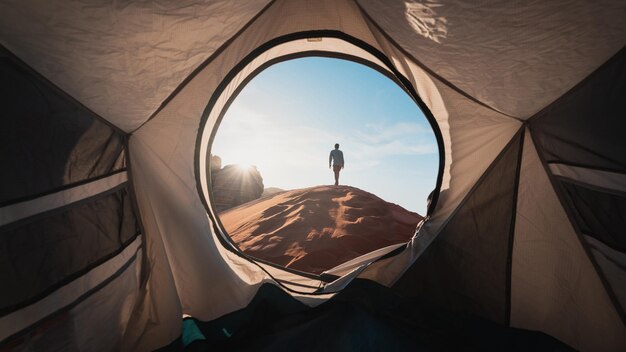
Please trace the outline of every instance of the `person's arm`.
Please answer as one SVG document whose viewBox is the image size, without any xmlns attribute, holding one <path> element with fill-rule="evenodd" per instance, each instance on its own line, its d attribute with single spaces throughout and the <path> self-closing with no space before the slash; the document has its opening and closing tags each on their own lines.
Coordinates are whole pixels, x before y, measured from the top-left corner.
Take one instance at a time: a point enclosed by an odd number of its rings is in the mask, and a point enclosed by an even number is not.
<svg viewBox="0 0 626 352">
<path fill-rule="evenodd" d="M 329 155 L 329 168 L 331 167 L 332 155 L 332 150 Z"/>
</svg>

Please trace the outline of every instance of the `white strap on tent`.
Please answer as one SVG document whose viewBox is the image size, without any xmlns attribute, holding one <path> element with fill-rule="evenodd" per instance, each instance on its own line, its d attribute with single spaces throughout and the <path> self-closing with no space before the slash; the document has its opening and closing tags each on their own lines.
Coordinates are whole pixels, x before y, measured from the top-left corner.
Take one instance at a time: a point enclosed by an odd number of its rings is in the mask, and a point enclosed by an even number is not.
<svg viewBox="0 0 626 352">
<path fill-rule="evenodd" d="M 362 265 L 355 268 L 340 278 L 328 284 L 324 287 L 324 291 L 329 292 L 337 292 L 343 289 L 365 269 L 371 262 Z"/>
<path fill-rule="evenodd" d="M 290 289 L 302 293 L 310 293 L 317 292 L 319 288 L 324 287 L 324 292 L 334 292 L 340 290 L 359 274 L 364 269 L 370 264 L 380 258 L 397 249 L 406 245 L 406 243 L 401 243 L 382 248 L 358 257 L 321 273 L 340 277 L 331 283 L 325 284 L 321 281 L 294 274 L 273 266 L 259 262 L 256 263 L 264 268 L 274 279 Z"/>
<path fill-rule="evenodd" d="M 612 172 L 586 168 L 554 163 L 556 164 L 550 164 L 550 169 L 553 174 L 587 184 L 600 187 L 619 191 L 626 192 L 626 175 Z"/>
<path fill-rule="evenodd" d="M 43 319 L 57 311 L 71 304 L 112 276 L 122 268 L 131 260 L 140 248 L 142 240 L 140 235 L 133 242 L 124 249 L 121 253 L 68 284 L 60 288 L 44 298 L 24 308 L 0 318 L 0 341 L 1 341 Z"/>
<path fill-rule="evenodd" d="M 589 246 L 589 248 L 597 263 L 600 267 L 604 275 L 604 276 L 611 286 L 614 294 L 622 307 L 626 306 L 626 254 L 618 251 L 610 247 L 590 236 L 584 235 L 585 240 Z"/>
<path fill-rule="evenodd" d="M 360 256 L 340 265 L 323 272 L 323 274 L 333 275 L 338 276 L 343 276 L 348 274 L 356 268 L 369 264 L 389 253 L 401 247 L 406 246 L 406 243 L 401 243 L 399 244 L 391 245 Z"/>
<path fill-rule="evenodd" d="M 124 171 L 112 175 L 92 182 L 50 194 L 34 199 L 10 205 L 0 208 L 0 226 L 4 225 L 38 214 L 64 206 L 101 193 L 111 189 L 127 181 L 127 173 Z"/>
<path fill-rule="evenodd" d="M 584 235 L 585 240 L 592 250 L 600 252 L 604 256 L 619 266 L 626 268 L 626 254 L 618 251 L 606 245 L 593 237 L 586 235 Z M 626 285 L 626 281 L 624 281 L 625 286 Z M 623 292 L 626 294 L 626 291 Z"/>
<path fill-rule="evenodd" d="M 259 262 L 255 262 L 260 266 L 268 273 L 272 276 L 273 279 L 289 289 L 301 293 L 312 293 L 317 291 L 325 283 L 320 280 L 298 275 L 274 266 Z"/>
</svg>

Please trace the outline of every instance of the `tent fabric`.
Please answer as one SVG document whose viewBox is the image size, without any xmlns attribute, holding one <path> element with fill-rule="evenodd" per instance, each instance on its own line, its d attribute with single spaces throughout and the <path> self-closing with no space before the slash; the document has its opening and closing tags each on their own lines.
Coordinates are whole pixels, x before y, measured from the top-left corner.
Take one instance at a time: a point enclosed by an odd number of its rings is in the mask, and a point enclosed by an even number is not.
<svg viewBox="0 0 626 352">
<path fill-rule="evenodd" d="M 3 44 L 39 72 L 98 114 L 127 132 L 138 128 L 188 75 L 232 36 L 266 5 L 267 1 L 199 1 L 188 0 L 181 2 L 92 3 L 88 4 L 78 1 L 69 1 L 61 4 L 44 1 L 3 1 L 0 5 L 1 20 L 0 30 L 3 34 Z"/>
<path fill-rule="evenodd" d="M 626 228 L 626 193 L 621 195 L 602 192 L 568 182 L 559 182 L 561 188 L 564 194 L 565 201 L 567 207 L 572 214 L 581 233 L 599 240 L 606 245 L 626 254 L 626 238 L 620 230 Z"/>
<path fill-rule="evenodd" d="M 592 257 L 608 287 L 609 293 L 620 308 L 622 319 L 626 319 L 626 298 L 624 294 L 624 284 L 622 280 L 626 275 L 626 266 L 622 265 L 626 252 L 623 233 L 618 230 L 626 225 L 626 194 L 609 192 L 603 190 L 591 189 L 585 186 L 559 180 L 559 188 L 563 195 L 564 206 L 574 220 L 573 223 L 583 243 Z"/>
<path fill-rule="evenodd" d="M 408 1 L 371 1 L 357 1 L 369 16 L 409 54 L 442 79 L 481 102 L 497 110 L 521 119 L 527 119 L 561 96 L 572 87 L 585 78 L 623 47 L 626 34 L 626 25 L 621 19 L 624 13 L 624 5 L 618 1 L 606 0 L 592 3 L 584 2 L 553 1 L 529 4 L 512 1 L 495 1 L 470 7 L 462 1 L 434 1 L 430 2 Z"/>
<path fill-rule="evenodd" d="M 523 133 L 518 133 L 481 179 L 424 254 L 420 256 L 412 267 L 392 287 L 402 295 L 418 297 L 420 301 L 436 303 L 449 309 L 467 312 L 503 324 L 508 324 L 510 303 L 509 298 L 511 247 L 511 235 L 516 193 L 514 188 L 519 169 L 519 162 Z"/>
<path fill-rule="evenodd" d="M 613 293 L 622 309 L 626 306 L 626 256 L 623 252 L 617 251 L 605 245 L 601 242 L 592 237 L 584 236 L 585 243 L 586 243 L 597 264 L 611 287 Z"/>
<path fill-rule="evenodd" d="M 589 76 L 530 120 L 530 126 L 540 159 L 547 165 L 546 169 L 559 199 L 579 240 L 600 278 L 622 322 L 626 326 L 626 315 L 620 279 L 626 274 L 626 269 L 607 260 L 612 257 L 604 249 L 608 246 L 624 253 L 624 236 L 621 230 L 626 222 L 625 195 L 622 191 L 626 149 L 620 132 L 626 128 L 623 117 L 626 110 L 624 100 L 621 96 L 626 89 L 626 50 L 622 49 Z M 599 247 L 595 240 L 599 240 L 603 245 Z M 590 238 L 596 244 L 591 246 Z"/>
<path fill-rule="evenodd" d="M 118 350 L 123 348 L 122 337 L 127 326 L 135 302 L 139 297 L 141 252 L 136 245 L 108 262 L 41 301 L 35 306 L 29 307 L 28 311 L 1 319 L 3 348 L 22 350 Z M 4 333 L 16 331 L 8 340 L 4 340 Z M 44 317 L 33 324 L 33 320 Z M 26 324 L 27 328 L 18 330 Z"/>
<path fill-rule="evenodd" d="M 0 272 L 4 282 L 0 310 L 1 316 L 34 302 L 119 252 L 138 235 L 138 229 L 127 192 L 123 189 L 113 193 L 103 195 L 89 202 L 72 206 L 60 212 L 56 211 L 40 216 L 6 226 L 0 229 L 0 246 L 2 250 Z"/>
<path fill-rule="evenodd" d="M 418 87 L 418 92 L 433 113 L 444 136 L 445 148 L 445 164 L 441 191 L 435 211 L 420 230 L 420 236 L 413 238 L 409 245 L 408 250 L 397 256 L 373 264 L 359 277 L 371 279 L 386 285 L 392 285 L 425 250 L 437 235 L 480 177 L 519 130 L 521 123 L 478 104 L 474 104 L 452 89 L 434 80 L 415 64 L 407 60 L 405 70 L 412 69 L 411 82 Z M 434 86 L 427 90 L 426 82 L 435 82 Z M 396 50 L 396 56 L 401 54 Z"/>
<path fill-rule="evenodd" d="M 432 113 L 443 136 L 444 169 L 441 190 L 448 190 L 444 199 L 439 199 L 437 204 L 438 208 L 425 230 L 435 233 L 441 228 L 442 220 L 447 218 L 458 205 L 474 183 L 518 130 L 521 125 L 520 121 L 511 118 L 490 108 L 472 101 L 456 89 L 439 80 L 405 54 L 401 48 L 397 47 L 391 39 L 378 29 L 375 23 L 365 16 L 371 29 L 383 51 L 391 60 L 398 71 L 409 80 L 428 110 Z"/>
<path fill-rule="evenodd" d="M 0 325 L 2 333 L 0 339 L 9 341 L 9 344 L 23 343 L 24 336 L 41 330 L 40 325 L 48 326 L 58 324 L 50 324 L 50 321 L 56 321 L 59 314 L 64 315 L 73 308 L 105 286 L 109 284 L 128 271 L 135 272 L 134 279 L 134 291 L 137 291 L 138 275 L 140 266 L 136 263 L 141 262 L 141 237 L 137 237 L 118 254 L 90 270 L 69 283 L 61 287 L 37 302 L 28 306 L 21 311 L 17 311 L 0 318 Z M 61 325 L 74 325 L 73 319 L 62 319 Z M 126 292 L 131 296 L 136 296 L 136 292 Z M 120 322 L 123 326 L 126 322 Z"/>
<path fill-rule="evenodd" d="M 72 204 L 105 192 L 124 184 L 128 180 L 126 171 L 121 171 L 108 176 L 103 177 L 88 183 L 66 189 L 39 197 L 32 200 L 20 202 L 0 208 L 0 226 L 6 225 L 11 223 Z"/>
<path fill-rule="evenodd" d="M 0 292 L 0 345 L 18 349 L 65 348 L 72 346 L 88 346 L 89 341 L 100 342 L 105 346 L 114 346 L 121 338 L 139 291 L 139 274 L 141 267 L 135 260 L 141 247 L 141 236 L 128 180 L 126 153 L 127 134 L 99 116 L 42 76 L 4 47 L 0 46 L 0 102 L 4 112 L 0 134 L 4 143 L 0 151 L 3 168 L 0 174 L 0 276 L 3 288 Z M 99 327 L 93 317 L 109 318 L 112 325 Z M 132 266 L 131 274 L 120 275 L 123 271 Z M 90 335 L 96 331 L 102 332 L 99 338 Z M 79 337 L 88 340 L 80 342 Z"/>
<path fill-rule="evenodd" d="M 516 225 L 513 240 L 511 291 L 511 326 L 543 331 L 579 350 L 596 350 L 619 351 L 626 343 L 625 327 L 600 278 L 559 201 L 556 191 L 552 188 L 548 174 L 542 164 L 530 134 L 527 129 L 522 157 L 516 213 Z"/>
<path fill-rule="evenodd" d="M 4 48 L 0 47 L 0 92 L 2 96 L 4 117 L 1 122 L 0 137 L 7 146 L 0 149 L 3 171 L 0 175 L 0 182 L 11 187 L 3 187 L 0 193 L 0 206 L 12 204 L 37 197 L 105 176 L 125 168 L 123 148 L 125 136 L 113 127 L 97 119 L 95 115 L 26 66 Z"/>
<path fill-rule="evenodd" d="M 626 192 L 626 174 L 612 172 L 562 164 L 556 163 L 549 164 L 550 170 L 553 175 L 567 180 L 571 182 L 583 184 L 589 187 L 596 187 L 607 190 L 621 192 Z"/>
<path fill-rule="evenodd" d="M 474 314 L 511 327 L 542 331 L 580 351 L 626 350 L 626 335 L 622 204 L 626 153 L 623 142 L 626 23 L 622 20 L 626 7 L 620 1 L 515 3 L 500 1 L 469 6 L 458 1 L 294 0 L 254 1 L 194 1 L 119 3 L 51 2 L 32 0 L 0 3 L 0 99 L 6 116 L 2 121 L 0 221 L 1 278 L 15 278 L 1 303 L 17 307 L 0 317 L 0 347 L 33 348 L 153 350 L 175 341 L 181 333 L 183 313 L 207 323 L 248 307 L 269 286 L 292 297 L 300 308 L 316 310 L 361 279 L 392 287 L 397 294 L 432 299 L 462 314 Z M 305 276 L 247 258 L 224 242 L 212 211 L 204 163 L 219 119 L 238 92 L 259 70 L 283 60 L 312 54 L 350 59 L 374 67 L 397 82 L 428 115 L 442 152 L 435 206 L 410 242 L 382 257 L 372 254 L 341 267 L 325 278 Z M 343 318 L 332 312 L 324 317 L 339 322 Z"/>
<path fill-rule="evenodd" d="M 557 163 L 626 174 L 626 146 L 623 142 L 623 135 L 622 131 L 626 130 L 626 122 L 623 117 L 626 113 L 626 102 L 623 98 L 623 93 L 626 89 L 626 48 L 622 50 L 586 79 L 584 83 L 572 89 L 556 103 L 547 107 L 535 116 L 531 122 L 534 137 L 547 164 Z"/>
</svg>

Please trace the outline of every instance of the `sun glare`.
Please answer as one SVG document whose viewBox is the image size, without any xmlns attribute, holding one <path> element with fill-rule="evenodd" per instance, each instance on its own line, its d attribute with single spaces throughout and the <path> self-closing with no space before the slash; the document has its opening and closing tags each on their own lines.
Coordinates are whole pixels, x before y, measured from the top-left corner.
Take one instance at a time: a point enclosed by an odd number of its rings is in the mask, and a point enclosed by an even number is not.
<svg viewBox="0 0 626 352">
<path fill-rule="evenodd" d="M 246 171 L 246 172 L 251 170 L 255 167 L 254 166 L 250 164 L 242 163 L 243 164 L 238 164 L 237 167 L 242 171 Z"/>
</svg>

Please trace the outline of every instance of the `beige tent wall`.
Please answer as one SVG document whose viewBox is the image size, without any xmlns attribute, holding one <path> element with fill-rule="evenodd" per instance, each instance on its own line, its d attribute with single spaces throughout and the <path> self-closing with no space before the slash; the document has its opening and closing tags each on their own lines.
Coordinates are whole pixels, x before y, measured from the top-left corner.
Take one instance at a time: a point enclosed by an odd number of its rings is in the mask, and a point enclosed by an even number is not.
<svg viewBox="0 0 626 352">
<path fill-rule="evenodd" d="M 618 351 L 626 349 L 626 329 L 620 319 L 597 273 L 585 252 L 554 191 L 536 150 L 531 137 L 527 131 L 522 158 L 512 262 L 511 299 L 511 326 L 545 332 L 581 351 Z"/>
<path fill-rule="evenodd" d="M 0 29 L 2 44 L 48 79 L 92 110 L 127 132 L 132 131 L 141 125 L 188 75 L 240 29 L 267 4 L 269 0 L 221 0 L 217 1 L 191 0 L 156 2 L 92 2 L 75 1 L 18 0 L 0 2 Z"/>
<path fill-rule="evenodd" d="M 142 236 L 139 236 L 119 254 L 34 303 L 4 316 L 0 320 L 0 341 L 35 324 L 39 324 L 37 327 L 20 336 L 8 350 L 93 350 L 96 345 L 101 350 L 118 350 L 122 348 L 122 337 L 127 326 L 134 305 L 138 297 L 142 256 L 141 249 Z M 43 320 L 46 324 L 40 324 Z"/>
<path fill-rule="evenodd" d="M 499 0 L 469 5 L 464 1 L 414 1 L 357 0 L 360 5 L 391 38 L 432 72 L 478 100 L 502 112 L 523 119 L 529 118 L 586 77 L 625 45 L 626 23 L 623 19 L 626 6 L 623 1 L 606 0 L 594 1 L 551 1 L 529 2 Z"/>
<path fill-rule="evenodd" d="M 626 255 L 622 252 L 613 249 L 592 237 L 583 235 L 585 241 L 591 254 L 594 258 L 597 264 L 601 269 L 604 276 L 621 307 L 625 307 L 626 301 Z"/>
</svg>

